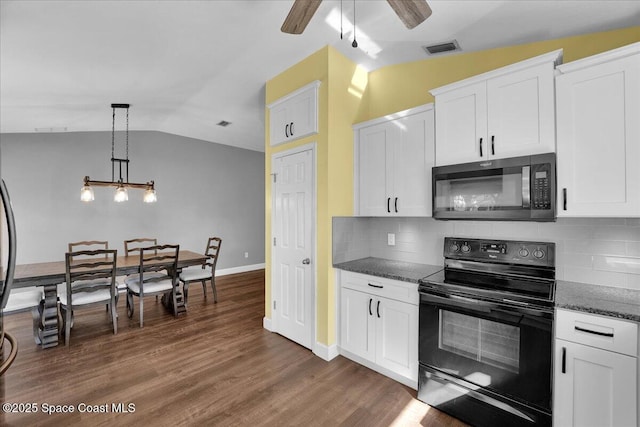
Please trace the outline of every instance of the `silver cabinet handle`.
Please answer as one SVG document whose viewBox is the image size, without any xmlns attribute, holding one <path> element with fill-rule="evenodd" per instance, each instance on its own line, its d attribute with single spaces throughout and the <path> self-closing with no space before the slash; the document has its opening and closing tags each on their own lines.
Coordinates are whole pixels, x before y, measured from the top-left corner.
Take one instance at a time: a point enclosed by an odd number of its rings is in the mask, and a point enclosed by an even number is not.
<svg viewBox="0 0 640 427">
<path fill-rule="evenodd" d="M 302 260 L 302 264 L 307 265 L 309 265 L 311 261 L 310 262 L 310 258 L 304 258 L 306 259 Z"/>
</svg>

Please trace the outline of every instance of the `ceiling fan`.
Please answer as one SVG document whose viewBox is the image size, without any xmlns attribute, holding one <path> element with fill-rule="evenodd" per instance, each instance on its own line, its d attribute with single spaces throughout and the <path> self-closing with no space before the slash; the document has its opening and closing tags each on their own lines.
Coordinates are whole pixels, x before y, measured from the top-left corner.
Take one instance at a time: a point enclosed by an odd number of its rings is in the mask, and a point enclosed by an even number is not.
<svg viewBox="0 0 640 427">
<path fill-rule="evenodd" d="M 281 32 L 292 34 L 301 34 L 304 30 L 318 8 L 322 0 L 294 0 L 294 3 L 281 28 Z M 408 29 L 414 28 L 428 18 L 433 13 L 425 0 L 387 0 L 388 3 Z"/>
</svg>

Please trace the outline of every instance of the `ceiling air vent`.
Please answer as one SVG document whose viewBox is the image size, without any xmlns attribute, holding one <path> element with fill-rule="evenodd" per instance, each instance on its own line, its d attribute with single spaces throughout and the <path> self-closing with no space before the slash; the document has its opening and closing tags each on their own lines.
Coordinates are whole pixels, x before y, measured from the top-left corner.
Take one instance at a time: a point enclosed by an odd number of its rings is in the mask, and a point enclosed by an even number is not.
<svg viewBox="0 0 640 427">
<path fill-rule="evenodd" d="M 423 46 L 424 50 L 430 55 L 436 55 L 456 51 L 461 51 L 461 48 L 456 40 L 440 43 L 428 46 Z"/>
<path fill-rule="evenodd" d="M 222 120 L 216 124 L 219 126 L 226 127 L 230 125 L 232 123 L 224 120 Z"/>
</svg>

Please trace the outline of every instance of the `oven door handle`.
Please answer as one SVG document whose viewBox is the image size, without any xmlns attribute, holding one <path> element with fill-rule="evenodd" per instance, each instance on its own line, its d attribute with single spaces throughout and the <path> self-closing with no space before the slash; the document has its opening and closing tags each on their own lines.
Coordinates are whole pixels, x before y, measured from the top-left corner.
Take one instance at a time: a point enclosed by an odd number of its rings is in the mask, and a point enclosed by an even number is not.
<svg viewBox="0 0 640 427">
<path fill-rule="evenodd" d="M 534 318 L 541 322 L 539 326 L 544 329 L 550 328 L 553 311 L 539 309 L 522 305 L 507 305 L 494 302 L 460 296 L 449 294 L 435 294 L 430 292 L 420 291 L 420 303 L 429 304 L 442 307 L 459 308 L 471 310 L 484 313 L 493 313 L 492 316 L 509 321 L 514 324 L 522 322 L 524 316 L 531 319 Z"/>
<path fill-rule="evenodd" d="M 437 295 L 430 293 L 420 292 L 420 303 L 424 303 L 436 305 L 470 309 L 476 311 L 489 312 L 491 303 L 483 301 L 455 295 Z"/>
</svg>

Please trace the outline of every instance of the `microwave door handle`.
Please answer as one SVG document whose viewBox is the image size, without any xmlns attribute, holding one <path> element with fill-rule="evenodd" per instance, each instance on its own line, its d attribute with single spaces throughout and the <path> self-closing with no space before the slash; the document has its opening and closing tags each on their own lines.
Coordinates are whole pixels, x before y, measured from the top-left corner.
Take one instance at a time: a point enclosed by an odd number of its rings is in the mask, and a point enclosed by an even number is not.
<svg viewBox="0 0 640 427">
<path fill-rule="evenodd" d="M 531 208 L 530 180 L 530 166 L 523 166 L 522 169 L 522 208 Z"/>
</svg>

